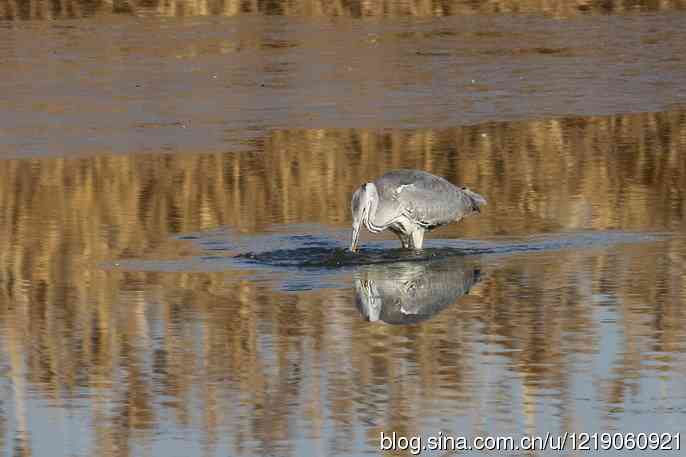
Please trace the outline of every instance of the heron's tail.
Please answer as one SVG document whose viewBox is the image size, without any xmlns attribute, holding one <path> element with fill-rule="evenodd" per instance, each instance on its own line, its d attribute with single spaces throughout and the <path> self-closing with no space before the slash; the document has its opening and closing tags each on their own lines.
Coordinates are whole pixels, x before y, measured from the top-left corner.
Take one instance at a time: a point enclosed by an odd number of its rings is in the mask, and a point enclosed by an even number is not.
<svg viewBox="0 0 686 457">
<path fill-rule="evenodd" d="M 465 187 L 461 189 L 468 203 L 471 207 L 471 211 L 478 213 L 480 212 L 480 207 L 486 205 L 487 203 L 486 199 L 478 193 L 472 191 Z"/>
</svg>

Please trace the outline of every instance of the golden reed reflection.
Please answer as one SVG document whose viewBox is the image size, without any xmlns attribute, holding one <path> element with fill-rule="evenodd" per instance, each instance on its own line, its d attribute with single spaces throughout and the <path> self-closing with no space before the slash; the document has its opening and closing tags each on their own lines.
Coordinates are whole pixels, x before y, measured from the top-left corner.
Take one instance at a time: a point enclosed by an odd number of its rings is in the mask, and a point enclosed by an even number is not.
<svg viewBox="0 0 686 457">
<path fill-rule="evenodd" d="M 179 17 L 216 15 L 231 16 L 254 14 L 321 17 L 371 17 L 388 16 L 392 17 L 413 16 L 419 17 L 509 13 L 543 14 L 559 18 L 591 13 L 622 13 L 636 11 L 654 11 L 686 8 L 684 0 L 663 0 L 659 1 L 639 0 L 607 0 L 603 1 L 589 0 L 548 0 L 544 1 L 526 0 L 509 1 L 497 0 L 478 1 L 460 0 L 285 0 L 268 1 L 250 0 L 173 0 L 167 1 L 151 0 L 56 0 L 45 1 L 33 0 L 0 0 L 0 19 L 42 20 L 46 19 L 77 18 L 115 14 L 142 16 L 162 16 Z"/>
<path fill-rule="evenodd" d="M 205 445 L 211 450 L 230 429 L 236 454 L 248 448 L 264 454 L 295 455 L 293 417 L 298 417 L 308 438 L 332 432 L 329 454 L 346 454 L 354 424 L 362 424 L 371 444 L 382 429 L 412 434 L 426 414 L 452 416 L 484 408 L 479 388 L 505 389 L 493 401 L 504 422 L 520 413 L 533 418 L 537 391 L 553 391 L 569 403 L 570 354 L 594 355 L 603 336 L 594 315 L 597 296 L 612 298 L 625 344 L 600 395 L 608 410 L 623 402 L 649 364 L 665 374 L 681 369 L 671 356 L 684 351 L 686 319 L 681 311 L 686 300 L 686 247 L 677 239 L 656 246 L 636 245 L 618 256 L 611 250 L 538 254 L 533 259 L 508 262 L 476 285 L 464 301 L 420 325 L 407 327 L 368 325 L 357 314 L 353 290 L 323 290 L 287 295 L 261 283 L 231 278 L 232 273 L 157 273 L 104 271 L 98 263 L 123 257 L 152 257 L 179 254 L 169 247 L 169 236 L 225 225 L 250 234 L 276 224 L 320 223 L 348 227 L 350 192 L 362 182 L 396 167 L 421 168 L 476 188 L 489 198 L 489 208 L 477 219 L 442 233 L 453 237 L 537 233 L 581 228 L 684 231 L 686 178 L 686 111 L 619 116 L 544 120 L 436 130 L 329 130 L 275 131 L 254 144 L 253 153 L 106 156 L 1 161 L 0 176 L 0 316 L 2 339 L 0 365 L 12 380 L 16 418 L 0 421 L 20 424 L 13 439 L 30 456 L 26 397 L 40 397 L 56 407 L 86 397 L 93 423 L 94 455 L 131 455 L 133 443 L 150 443 L 162 421 L 183 428 L 195 427 L 200 413 Z M 517 407 L 502 384 L 493 387 L 478 352 L 484 340 L 502 351 L 509 367 L 521 376 L 525 391 L 523 404 Z M 560 407 L 559 414 L 566 423 L 579 423 L 573 409 Z"/>
</svg>

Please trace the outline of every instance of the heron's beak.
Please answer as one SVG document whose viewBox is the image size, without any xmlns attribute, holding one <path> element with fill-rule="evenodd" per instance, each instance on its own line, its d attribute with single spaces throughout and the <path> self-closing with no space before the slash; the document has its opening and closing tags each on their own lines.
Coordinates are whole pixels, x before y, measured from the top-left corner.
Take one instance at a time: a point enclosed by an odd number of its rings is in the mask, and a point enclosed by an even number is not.
<svg viewBox="0 0 686 457">
<path fill-rule="evenodd" d="M 356 252 L 359 239 L 359 235 L 360 229 L 362 224 L 361 219 L 357 221 L 357 223 L 353 222 L 353 228 L 351 241 L 350 250 L 352 252 Z"/>
</svg>

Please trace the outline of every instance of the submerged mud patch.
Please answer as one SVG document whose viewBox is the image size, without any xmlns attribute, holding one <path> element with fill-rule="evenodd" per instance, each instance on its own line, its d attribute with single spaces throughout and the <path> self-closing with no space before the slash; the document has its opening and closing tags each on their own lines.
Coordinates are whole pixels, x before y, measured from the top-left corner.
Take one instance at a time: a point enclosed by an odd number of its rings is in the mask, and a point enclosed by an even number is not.
<svg viewBox="0 0 686 457">
<path fill-rule="evenodd" d="M 368 246 L 354 253 L 348 249 L 337 246 L 333 240 L 328 242 L 317 238 L 306 236 L 293 237 L 292 242 L 301 246 L 255 252 L 248 252 L 237 254 L 232 258 L 242 263 L 279 267 L 314 268 L 341 268 L 400 262 L 423 262 L 462 256 L 497 255 L 565 249 L 578 249 L 607 246 L 620 243 L 631 243 L 657 241 L 665 238 L 666 234 L 657 234 L 614 232 L 583 232 L 531 237 L 524 240 L 502 241 L 434 240 L 428 244 L 434 245 L 418 251 L 398 248 L 386 249 L 377 245 Z"/>
</svg>

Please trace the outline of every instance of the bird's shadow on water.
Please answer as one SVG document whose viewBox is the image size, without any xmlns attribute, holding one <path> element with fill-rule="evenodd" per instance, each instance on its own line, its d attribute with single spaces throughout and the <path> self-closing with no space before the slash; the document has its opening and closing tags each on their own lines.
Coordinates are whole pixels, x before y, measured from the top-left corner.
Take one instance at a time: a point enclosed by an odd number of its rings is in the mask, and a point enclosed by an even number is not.
<svg viewBox="0 0 686 457">
<path fill-rule="evenodd" d="M 443 250 L 429 249 L 418 251 L 403 249 L 368 248 L 354 253 L 345 248 L 335 247 L 301 247 L 289 249 L 281 249 L 265 252 L 249 252 L 236 255 L 234 259 L 247 265 L 266 265 L 278 268 L 336 269 L 353 268 L 368 265 L 388 264 L 399 262 L 422 262 L 444 258 L 449 255 L 466 255 L 461 251 L 447 252 Z"/>
<path fill-rule="evenodd" d="M 397 247 L 398 242 L 379 242 L 365 246 L 354 252 L 330 239 L 307 235 L 289 237 L 287 247 L 244 252 L 233 256 L 232 260 L 244 266 L 259 266 L 277 269 L 302 269 L 349 270 L 364 266 L 390 264 L 400 262 L 422 262 L 435 261 L 447 258 L 480 255 L 498 251 L 494 245 L 477 241 L 455 240 L 442 240 L 441 246 L 429 246 L 420 250 L 416 250 Z"/>
</svg>

